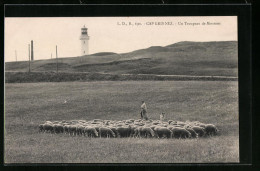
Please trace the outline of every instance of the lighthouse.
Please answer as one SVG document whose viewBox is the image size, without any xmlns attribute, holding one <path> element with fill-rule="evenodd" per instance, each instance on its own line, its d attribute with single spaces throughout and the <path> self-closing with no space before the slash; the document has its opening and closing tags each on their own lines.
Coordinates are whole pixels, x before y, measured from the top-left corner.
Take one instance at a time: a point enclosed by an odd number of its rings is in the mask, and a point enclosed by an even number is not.
<svg viewBox="0 0 260 171">
<path fill-rule="evenodd" d="M 81 42 L 81 53 L 82 57 L 84 55 L 88 55 L 89 53 L 89 41 L 88 43 L 89 39 L 88 32 L 87 32 L 88 30 L 85 26 L 85 24 L 82 29 L 81 27 L 81 34 L 80 38 Z"/>
</svg>

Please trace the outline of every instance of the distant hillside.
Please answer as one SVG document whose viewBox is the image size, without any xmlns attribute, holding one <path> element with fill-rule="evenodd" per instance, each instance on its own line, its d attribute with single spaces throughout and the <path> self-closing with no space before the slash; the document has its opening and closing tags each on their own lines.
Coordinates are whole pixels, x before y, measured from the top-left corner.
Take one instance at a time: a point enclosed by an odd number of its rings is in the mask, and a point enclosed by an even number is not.
<svg viewBox="0 0 260 171">
<path fill-rule="evenodd" d="M 238 64 L 237 41 L 207 42 L 191 42 L 185 41 L 163 47 L 161 46 L 154 46 L 144 49 L 137 50 L 129 53 L 118 54 L 111 52 L 103 52 L 81 57 L 61 58 L 58 65 L 60 71 L 73 72 L 96 72 L 114 74 L 150 74 L 173 75 L 179 75 L 222 76 L 238 76 Z M 56 63 L 55 59 L 50 59 L 48 60 L 37 60 L 32 63 L 32 71 L 56 71 Z M 28 71 L 28 62 L 7 62 L 5 67 L 6 71 Z"/>
<path fill-rule="evenodd" d="M 113 55 L 117 53 L 109 52 L 102 52 L 93 54 L 91 55 L 95 56 L 100 56 Z"/>
</svg>

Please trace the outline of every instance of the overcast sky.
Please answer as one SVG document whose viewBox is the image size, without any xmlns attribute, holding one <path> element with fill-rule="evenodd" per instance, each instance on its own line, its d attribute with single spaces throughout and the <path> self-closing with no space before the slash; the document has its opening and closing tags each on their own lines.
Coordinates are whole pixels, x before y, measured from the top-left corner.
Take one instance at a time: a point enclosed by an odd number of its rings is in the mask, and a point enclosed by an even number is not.
<svg viewBox="0 0 260 171">
<path fill-rule="evenodd" d="M 56 17 L 36 18 L 33 17 L 29 18 L 5 18 L 5 61 L 15 61 L 15 49 L 17 52 L 18 61 L 28 60 L 28 45 L 32 39 L 34 42 L 34 59 L 51 59 L 51 52 L 55 58 L 55 46 L 58 45 L 58 57 L 69 57 L 80 56 L 81 53 L 80 48 L 81 45 L 79 40 L 81 28 L 84 24 L 88 29 L 88 33 L 90 37 L 89 44 L 89 53 L 106 52 L 111 52 L 122 53 L 145 48 L 152 46 L 164 46 L 182 41 L 237 41 L 237 17 Z M 208 22 L 213 23 L 218 23 L 208 25 Z M 124 21 L 127 25 L 121 25 Z M 142 25 L 134 25 L 138 23 Z M 164 22 L 169 22 L 168 25 Z M 207 24 L 202 25 L 203 22 Z M 129 25 L 130 21 L 132 25 Z"/>
</svg>

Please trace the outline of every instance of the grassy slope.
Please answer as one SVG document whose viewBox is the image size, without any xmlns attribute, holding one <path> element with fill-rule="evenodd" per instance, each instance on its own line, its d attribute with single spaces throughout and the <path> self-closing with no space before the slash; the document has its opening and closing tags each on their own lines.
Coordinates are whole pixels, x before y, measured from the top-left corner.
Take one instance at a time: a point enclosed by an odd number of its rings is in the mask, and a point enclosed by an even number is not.
<svg viewBox="0 0 260 171">
<path fill-rule="evenodd" d="M 99 82 L 41 83 L 6 84 L 5 113 L 5 161 L 9 163 L 16 162 L 105 162 L 210 162 L 238 162 L 238 88 L 237 82 L 227 81 L 199 81 L 185 81 L 181 82 L 171 81 L 146 81 L 140 82 L 136 81 L 118 82 L 101 81 Z M 167 118 L 184 121 L 189 120 L 197 120 L 203 122 L 216 124 L 221 131 L 221 135 L 216 137 L 196 140 L 157 140 L 108 139 L 94 139 L 90 140 L 83 137 L 71 137 L 64 135 L 37 134 L 37 125 L 47 120 L 65 120 L 86 119 L 88 120 L 96 118 L 122 120 L 120 119 L 139 118 L 139 113 L 140 101 L 144 99 L 146 101 L 150 118 L 154 119 L 158 119 L 159 113 L 164 112 L 167 114 Z M 64 105 L 64 99 L 68 101 Z"/>
<path fill-rule="evenodd" d="M 75 58 L 64 58 L 59 60 L 60 64 L 59 65 L 61 71 L 66 71 L 75 72 L 79 71 L 84 72 L 101 72 L 117 74 L 127 73 L 142 74 L 154 74 L 200 75 L 237 76 L 238 59 L 237 52 L 237 42 L 226 41 L 228 42 L 182 42 L 164 47 L 156 46 L 123 54 L 101 53 Z M 37 71 L 55 71 L 56 67 L 55 59 L 48 60 L 34 61 L 32 65 L 32 70 Z M 28 71 L 28 62 L 13 62 L 11 63 L 6 63 L 6 71 Z"/>
</svg>

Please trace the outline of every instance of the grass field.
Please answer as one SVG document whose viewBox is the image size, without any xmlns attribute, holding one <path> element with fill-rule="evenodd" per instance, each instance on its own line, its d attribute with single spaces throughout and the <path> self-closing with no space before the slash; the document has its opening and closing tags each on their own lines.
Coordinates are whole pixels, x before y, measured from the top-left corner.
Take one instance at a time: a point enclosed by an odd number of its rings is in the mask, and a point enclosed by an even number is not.
<svg viewBox="0 0 260 171">
<path fill-rule="evenodd" d="M 113 81 L 99 81 L 97 82 L 73 82 L 51 83 L 32 83 L 10 84 L 5 84 L 5 159 L 6 163 L 115 163 L 119 162 L 126 163 L 168 163 L 219 162 L 239 162 L 238 97 L 238 83 L 235 81 Z M 71 137 L 67 135 L 63 135 L 41 134 L 37 132 L 37 125 L 45 121 L 86 119 L 86 120 L 96 119 L 94 118 L 119 120 L 132 118 L 135 119 L 139 118 L 140 101 L 145 100 L 148 108 L 148 116 L 152 119 L 158 119 L 161 112 L 165 112 L 167 118 L 182 121 L 191 120 L 189 121 L 197 120 L 202 122 L 215 124 L 220 129 L 220 135 L 208 138 L 180 140 L 173 139 L 169 140 L 165 139 L 134 139 L 130 138 L 104 139 L 90 139 L 83 137 Z M 66 99 L 67 103 L 63 103 Z"/>
</svg>

